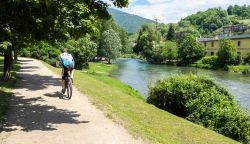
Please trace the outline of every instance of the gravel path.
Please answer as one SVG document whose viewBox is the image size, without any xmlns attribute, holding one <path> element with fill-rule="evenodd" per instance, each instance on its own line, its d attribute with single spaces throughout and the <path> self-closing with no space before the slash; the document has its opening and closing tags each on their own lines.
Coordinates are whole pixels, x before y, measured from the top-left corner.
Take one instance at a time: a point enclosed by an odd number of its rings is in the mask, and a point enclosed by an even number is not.
<svg viewBox="0 0 250 144">
<path fill-rule="evenodd" d="M 122 127 L 106 117 L 103 113 L 90 103 L 86 97 L 73 87 L 73 95 L 71 100 L 64 99 L 62 94 L 60 92 L 61 88 L 60 83 L 60 76 L 52 72 L 39 61 L 27 58 L 20 58 L 21 62 L 21 68 L 17 75 L 22 79 L 17 83 L 17 87 L 13 91 L 14 95 L 11 99 L 10 109 L 6 119 L 7 122 L 4 125 L 0 130 L 0 144 L 113 144 L 126 144 L 143 143 L 142 139 L 135 139 Z"/>
</svg>

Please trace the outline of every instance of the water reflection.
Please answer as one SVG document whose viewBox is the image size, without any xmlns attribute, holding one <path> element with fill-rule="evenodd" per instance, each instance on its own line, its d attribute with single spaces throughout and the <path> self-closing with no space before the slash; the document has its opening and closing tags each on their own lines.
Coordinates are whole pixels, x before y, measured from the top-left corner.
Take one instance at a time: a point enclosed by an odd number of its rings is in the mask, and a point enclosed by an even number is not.
<svg viewBox="0 0 250 144">
<path fill-rule="evenodd" d="M 143 94 L 146 98 L 148 95 L 148 86 L 153 84 L 157 80 L 169 77 L 170 76 L 176 74 L 190 73 L 191 72 L 195 74 L 201 75 L 205 75 L 210 77 L 223 86 L 229 90 L 235 97 L 235 98 L 244 109 L 248 109 L 250 112 L 250 77 L 239 74 L 231 73 L 223 71 L 216 71 L 199 69 L 193 68 L 183 67 L 179 67 L 163 65 L 153 65 L 143 61 L 135 59 L 119 59 L 116 63 L 119 67 L 118 69 L 112 72 L 112 76 L 117 78 L 131 86 Z"/>
</svg>

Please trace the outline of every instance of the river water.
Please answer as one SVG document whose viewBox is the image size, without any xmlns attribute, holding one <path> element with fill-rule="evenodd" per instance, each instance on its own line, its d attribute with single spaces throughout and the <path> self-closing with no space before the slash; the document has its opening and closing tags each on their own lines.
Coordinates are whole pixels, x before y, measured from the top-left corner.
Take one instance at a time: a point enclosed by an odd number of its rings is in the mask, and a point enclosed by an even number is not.
<svg viewBox="0 0 250 144">
<path fill-rule="evenodd" d="M 250 76 L 245 76 L 240 74 L 225 72 L 227 71 L 217 71 L 200 69 L 188 67 L 180 67 L 164 65 L 157 65 L 149 64 L 146 62 L 136 59 L 118 59 L 116 62 L 119 68 L 115 70 L 111 73 L 112 76 L 119 79 L 129 85 L 143 94 L 146 99 L 148 95 L 148 86 L 152 84 L 157 80 L 166 78 L 172 75 L 177 74 L 189 73 L 191 72 L 195 74 L 208 76 L 215 80 L 217 83 L 223 86 L 227 89 L 234 95 L 236 99 L 243 109 L 247 110 L 250 114 Z"/>
</svg>

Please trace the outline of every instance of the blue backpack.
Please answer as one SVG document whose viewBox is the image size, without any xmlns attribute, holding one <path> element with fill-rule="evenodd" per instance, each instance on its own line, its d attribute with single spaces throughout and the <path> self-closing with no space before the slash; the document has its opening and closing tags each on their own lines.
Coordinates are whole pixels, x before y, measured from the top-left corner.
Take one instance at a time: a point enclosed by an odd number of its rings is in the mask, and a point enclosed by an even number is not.
<svg viewBox="0 0 250 144">
<path fill-rule="evenodd" d="M 69 68 L 71 64 L 72 66 L 73 62 L 73 61 L 69 59 L 62 59 L 62 63 L 65 68 Z"/>
</svg>

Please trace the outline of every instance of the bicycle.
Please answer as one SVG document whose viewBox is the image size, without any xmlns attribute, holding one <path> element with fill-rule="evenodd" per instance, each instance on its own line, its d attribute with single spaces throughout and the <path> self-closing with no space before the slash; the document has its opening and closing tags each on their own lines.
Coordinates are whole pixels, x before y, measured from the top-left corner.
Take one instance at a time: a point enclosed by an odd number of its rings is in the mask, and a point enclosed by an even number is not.
<svg viewBox="0 0 250 144">
<path fill-rule="evenodd" d="M 69 70 L 67 70 L 65 81 L 65 87 L 67 92 L 67 96 L 65 96 L 69 99 L 71 99 L 72 95 L 72 80 L 70 74 L 69 75 Z"/>
</svg>

